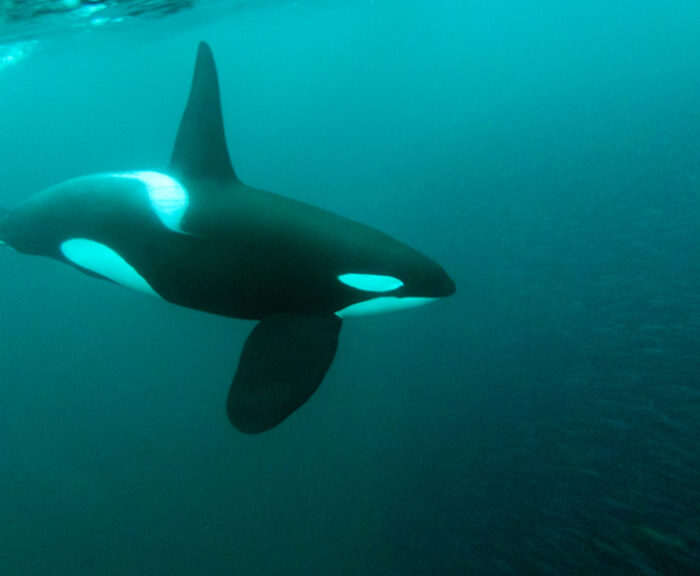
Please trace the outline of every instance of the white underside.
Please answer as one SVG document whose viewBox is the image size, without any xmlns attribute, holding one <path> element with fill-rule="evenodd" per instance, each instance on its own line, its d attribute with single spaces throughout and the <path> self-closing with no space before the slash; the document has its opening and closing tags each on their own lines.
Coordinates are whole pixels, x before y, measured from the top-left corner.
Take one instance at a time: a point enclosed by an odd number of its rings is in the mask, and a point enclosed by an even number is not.
<svg viewBox="0 0 700 576">
<path fill-rule="evenodd" d="M 437 298 L 417 297 L 406 297 L 400 298 L 393 296 L 383 296 L 353 304 L 334 313 L 341 318 L 359 317 L 386 313 L 418 307 L 433 302 Z"/>
<path fill-rule="evenodd" d="M 88 239 L 76 238 L 65 241 L 61 245 L 61 250 L 65 257 L 73 263 L 78 266 L 109 279 L 125 287 L 140 291 L 153 296 L 159 296 L 142 276 L 123 258 L 117 252 L 105 245 Z"/>
</svg>

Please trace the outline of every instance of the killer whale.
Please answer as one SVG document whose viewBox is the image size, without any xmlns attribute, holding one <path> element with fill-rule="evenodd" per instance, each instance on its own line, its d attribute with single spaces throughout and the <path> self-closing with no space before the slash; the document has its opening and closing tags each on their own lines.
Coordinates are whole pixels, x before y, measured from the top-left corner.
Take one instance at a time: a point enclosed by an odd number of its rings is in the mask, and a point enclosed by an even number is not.
<svg viewBox="0 0 700 576">
<path fill-rule="evenodd" d="M 227 414 L 232 424 L 243 433 L 259 433 L 274 427 L 305 402 L 319 386 L 335 356 L 340 329 L 345 318 L 417 306 L 454 293 L 456 285 L 440 265 L 419 252 L 377 230 L 316 207 L 242 184 L 236 174 L 227 149 L 215 61 L 208 44 L 199 44 L 191 88 L 168 167 L 164 170 L 103 173 L 74 178 L 36 193 L 12 211 L 0 211 L 0 242 L 22 253 L 52 257 L 91 275 L 161 298 L 174 304 L 224 316 L 259 321 L 245 342 L 227 399 Z"/>
</svg>

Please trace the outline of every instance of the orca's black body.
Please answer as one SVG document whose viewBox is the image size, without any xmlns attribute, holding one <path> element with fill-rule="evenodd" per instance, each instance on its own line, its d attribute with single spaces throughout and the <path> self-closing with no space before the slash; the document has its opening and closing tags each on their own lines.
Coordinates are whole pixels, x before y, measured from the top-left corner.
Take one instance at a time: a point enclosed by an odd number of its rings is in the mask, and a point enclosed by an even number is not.
<svg viewBox="0 0 700 576">
<path fill-rule="evenodd" d="M 91 274 L 157 295 L 171 303 L 225 316 L 260 320 L 244 347 L 227 405 L 230 419 L 239 430 L 251 433 L 269 430 L 302 404 L 320 384 L 335 354 L 338 335 L 344 315 L 353 315 L 364 306 L 397 308 L 453 294 L 455 285 L 439 265 L 416 251 L 374 229 L 301 202 L 245 186 L 235 175 L 226 147 L 215 64 L 208 45 L 200 43 L 191 93 L 167 171 L 102 174 L 73 179 L 38 193 L 0 220 L 0 241 L 21 252 L 54 257 Z"/>
</svg>

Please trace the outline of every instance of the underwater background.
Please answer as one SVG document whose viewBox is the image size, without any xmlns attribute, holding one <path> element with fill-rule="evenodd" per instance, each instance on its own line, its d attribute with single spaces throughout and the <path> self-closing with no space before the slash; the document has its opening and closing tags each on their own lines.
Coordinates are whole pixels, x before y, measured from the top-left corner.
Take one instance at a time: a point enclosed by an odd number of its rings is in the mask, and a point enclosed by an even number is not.
<svg viewBox="0 0 700 576">
<path fill-rule="evenodd" d="M 276 429 L 258 436 L 238 434 L 225 417 L 225 399 L 241 347 L 254 323 L 221 318 L 175 307 L 84 275 L 56 262 L 0 249 L 0 575 L 188 574 L 246 575 L 369 574 L 694 574 L 700 560 L 700 7 L 696 2 L 605 2 L 406 0 L 265 2 L 26 2 L 0 1 L 0 206 L 10 209 L 43 187 L 89 172 L 163 168 L 169 159 L 200 39 L 209 42 L 217 59 L 229 149 L 237 173 L 246 184 L 309 202 L 381 229 L 439 261 L 458 284 L 455 296 L 417 310 L 344 322 L 335 363 L 311 400 Z"/>
</svg>

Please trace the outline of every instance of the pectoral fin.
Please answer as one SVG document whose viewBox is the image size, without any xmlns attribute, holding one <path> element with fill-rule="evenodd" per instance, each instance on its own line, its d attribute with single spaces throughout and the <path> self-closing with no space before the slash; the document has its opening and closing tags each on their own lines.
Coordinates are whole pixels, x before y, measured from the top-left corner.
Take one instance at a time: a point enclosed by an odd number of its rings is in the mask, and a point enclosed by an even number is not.
<svg viewBox="0 0 700 576">
<path fill-rule="evenodd" d="M 308 316 L 293 314 L 275 314 L 264 318 L 252 331 L 243 348 L 238 367 L 229 392 L 227 403 L 228 416 L 233 425 L 242 432 L 252 434 L 262 432 L 274 427 L 307 401 L 320 384 L 332 362 L 336 352 L 338 337 L 342 322 L 337 316 Z"/>
</svg>

